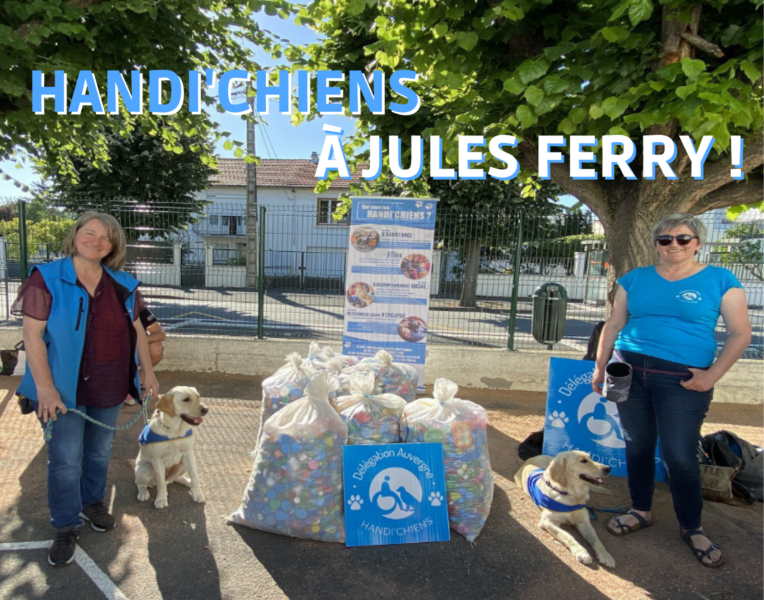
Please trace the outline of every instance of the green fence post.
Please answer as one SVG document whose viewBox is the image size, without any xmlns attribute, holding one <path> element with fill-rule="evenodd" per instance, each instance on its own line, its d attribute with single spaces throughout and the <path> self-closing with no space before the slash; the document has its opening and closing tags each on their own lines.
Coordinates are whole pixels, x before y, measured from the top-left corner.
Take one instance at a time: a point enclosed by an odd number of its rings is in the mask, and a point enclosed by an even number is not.
<svg viewBox="0 0 764 600">
<path fill-rule="evenodd" d="M 264 338 L 263 330 L 264 318 L 265 286 L 264 262 L 265 248 L 265 222 L 266 206 L 260 206 L 259 214 L 258 255 L 258 305 L 257 336 L 259 340 Z"/>
<path fill-rule="evenodd" d="M 27 234 L 26 221 L 26 204 L 23 200 L 19 200 L 18 203 L 19 227 L 20 262 L 20 278 L 22 282 L 27 278 L 28 264 Z"/>
<path fill-rule="evenodd" d="M 511 298 L 510 315 L 508 329 L 509 329 L 508 350 L 515 350 L 515 329 L 517 312 L 519 285 L 523 236 L 523 219 L 524 213 L 520 210 L 516 239 L 516 244 L 513 268 L 513 282 Z"/>
</svg>

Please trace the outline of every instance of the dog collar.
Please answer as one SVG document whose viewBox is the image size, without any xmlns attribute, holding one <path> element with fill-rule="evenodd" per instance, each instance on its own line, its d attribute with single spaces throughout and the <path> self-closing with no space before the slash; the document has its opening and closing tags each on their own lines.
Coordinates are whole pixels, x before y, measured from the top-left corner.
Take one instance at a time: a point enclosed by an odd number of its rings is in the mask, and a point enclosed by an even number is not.
<svg viewBox="0 0 764 600">
<path fill-rule="evenodd" d="M 559 489 L 552 485 L 550 481 L 544 476 L 543 478 L 543 482 L 551 489 L 556 492 L 564 496 L 569 495 L 568 492 Z"/>
<path fill-rule="evenodd" d="M 142 431 L 139 437 L 139 443 L 143 446 L 150 444 L 171 441 L 178 439 L 182 439 L 193 435 L 193 429 L 189 429 L 187 433 L 180 438 L 171 438 L 158 434 L 151 429 L 150 424 L 147 424 Z"/>
</svg>

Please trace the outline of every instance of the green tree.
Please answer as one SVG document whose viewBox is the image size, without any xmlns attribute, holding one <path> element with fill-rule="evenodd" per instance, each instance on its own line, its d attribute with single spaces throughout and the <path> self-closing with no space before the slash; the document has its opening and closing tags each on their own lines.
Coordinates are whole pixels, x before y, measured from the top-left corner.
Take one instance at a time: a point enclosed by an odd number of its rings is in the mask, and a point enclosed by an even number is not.
<svg viewBox="0 0 764 600">
<path fill-rule="evenodd" d="M 99 82 L 105 82 L 108 69 L 126 73 L 139 69 L 144 75 L 143 98 L 148 101 L 148 70 L 168 69 L 184 77 L 184 73 L 212 68 L 219 74 L 230 69 L 258 70 L 253 51 L 258 47 L 278 56 L 281 50 L 277 39 L 258 25 L 255 17 L 258 11 L 287 18 L 291 13 L 287 0 L 48 0 L 6 0 L 0 3 L 0 161 L 17 153 L 47 160 L 51 169 L 73 176 L 75 160 L 87 160 L 97 168 L 103 167 L 108 159 L 107 137 L 113 126 L 111 115 L 97 115 L 87 106 L 80 115 L 57 115 L 48 100 L 45 114 L 35 115 L 32 110 L 32 71 L 39 70 L 45 74 L 47 86 L 52 84 L 54 71 L 63 70 L 68 74 L 70 98 L 80 71 L 91 70 Z M 183 152 L 182 138 L 200 136 L 206 139 L 217 127 L 204 110 L 198 116 L 181 109 L 161 130 L 161 139 L 165 150 Z M 121 130 L 126 133 L 138 126 L 149 133 L 162 121 L 160 116 L 150 114 L 145 105 L 142 115 L 131 115 L 119 122 Z M 203 100 L 208 104 L 212 101 L 202 84 Z M 211 159 L 210 154 L 201 154 L 206 162 Z"/>
<path fill-rule="evenodd" d="M 763 249 L 764 237 L 757 223 L 738 223 L 726 231 L 721 240 L 729 240 L 731 244 L 729 250 L 723 252 L 721 259 L 723 263 L 728 265 L 739 264 L 760 281 L 764 281 L 764 253 Z"/>
<path fill-rule="evenodd" d="M 86 158 L 80 157 L 73 159 L 74 179 L 47 166 L 47 204 L 62 207 L 74 214 L 90 208 L 110 213 L 120 220 L 128 236 L 135 239 L 140 235 L 159 238 L 184 227 L 203 211 L 206 202 L 200 199 L 196 193 L 209 187 L 209 179 L 217 170 L 201 158 L 212 153 L 212 149 L 206 139 L 186 137 L 179 139 L 180 152 L 166 150 L 162 142 L 162 134 L 166 125 L 162 122 L 157 136 L 139 129 L 124 137 L 117 129 L 105 133 L 109 160 L 98 168 Z"/>
<path fill-rule="evenodd" d="M 482 3 L 466 0 L 451 0 L 435 4 L 393 0 L 373 4 L 362 0 L 315 0 L 297 15 L 300 22 L 311 24 L 325 39 L 309 48 L 307 65 L 344 71 L 414 69 L 420 80 L 411 85 L 421 97 L 421 108 L 415 116 L 362 112 L 356 138 L 349 146 L 360 147 L 370 131 L 381 136 L 440 135 L 445 144 L 444 166 L 458 166 L 456 136 L 514 134 L 519 140 L 517 156 L 524 170 L 537 172 L 539 134 L 627 135 L 637 144 L 638 156 L 631 165 L 639 180 L 627 181 L 618 170 L 614 180 L 572 180 L 568 164 L 552 164 L 550 179 L 589 207 L 600 218 L 605 230 L 611 266 L 610 281 L 637 266 L 653 262 L 650 226 L 659 218 L 671 212 L 702 213 L 709 210 L 761 201 L 762 167 L 762 26 L 761 1 L 739 0 L 618 0 L 555 2 L 548 0 L 499 0 Z M 653 181 L 641 177 L 641 135 L 662 134 L 677 142 L 678 154 L 673 166 L 678 178 L 670 181 L 659 171 Z M 704 134 L 717 140 L 706 164 L 702 181 L 692 179 L 689 160 L 677 136 L 688 133 L 697 143 Z M 747 182 L 732 181 L 728 154 L 731 134 L 745 137 L 744 168 Z M 404 151 L 404 165 L 411 154 Z"/>
</svg>

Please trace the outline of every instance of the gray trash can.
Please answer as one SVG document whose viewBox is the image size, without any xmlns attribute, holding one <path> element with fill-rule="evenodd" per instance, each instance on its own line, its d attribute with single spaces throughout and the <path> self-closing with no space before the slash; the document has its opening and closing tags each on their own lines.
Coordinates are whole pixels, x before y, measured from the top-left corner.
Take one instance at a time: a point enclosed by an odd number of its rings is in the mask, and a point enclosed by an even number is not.
<svg viewBox="0 0 764 600">
<path fill-rule="evenodd" d="M 564 337 L 566 326 L 566 315 L 568 295 L 564 287 L 555 283 L 546 283 L 536 288 L 532 296 L 532 336 L 538 343 L 545 344 L 550 349 Z"/>
</svg>

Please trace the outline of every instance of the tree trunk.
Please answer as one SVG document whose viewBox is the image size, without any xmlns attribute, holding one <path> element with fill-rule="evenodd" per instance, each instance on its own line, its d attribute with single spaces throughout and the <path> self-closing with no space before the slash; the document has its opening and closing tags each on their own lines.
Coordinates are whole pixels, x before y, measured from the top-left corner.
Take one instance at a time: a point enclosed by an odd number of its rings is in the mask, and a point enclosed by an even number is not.
<svg viewBox="0 0 764 600">
<path fill-rule="evenodd" d="M 473 308 L 477 306 L 476 301 L 477 281 L 480 263 L 481 241 L 478 239 L 472 239 L 467 241 L 466 248 L 466 258 L 461 297 L 460 300 L 460 307 Z"/>
</svg>

